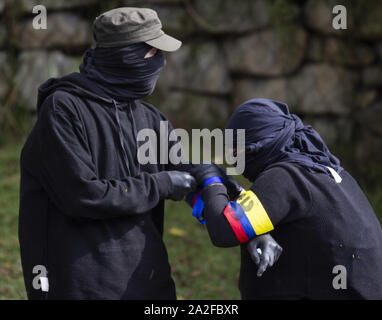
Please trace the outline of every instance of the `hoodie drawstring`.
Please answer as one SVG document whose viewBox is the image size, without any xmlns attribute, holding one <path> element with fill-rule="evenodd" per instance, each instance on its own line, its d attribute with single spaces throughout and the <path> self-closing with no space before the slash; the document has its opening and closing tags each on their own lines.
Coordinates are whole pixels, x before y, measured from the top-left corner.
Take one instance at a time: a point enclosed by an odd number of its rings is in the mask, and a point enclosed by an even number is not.
<svg viewBox="0 0 382 320">
<path fill-rule="evenodd" d="M 133 113 L 132 109 L 131 102 L 129 102 L 130 115 L 133 127 L 134 138 L 136 147 L 137 165 L 138 169 L 136 170 L 138 171 L 137 174 L 141 173 L 140 172 L 140 163 L 138 157 L 138 148 L 137 133 L 137 129 Z"/>
<path fill-rule="evenodd" d="M 126 167 L 128 171 L 128 173 L 131 177 L 131 172 L 128 159 L 126 150 L 123 141 L 123 134 L 119 116 L 117 103 L 113 98 L 113 103 L 115 111 L 115 116 L 118 124 L 119 132 L 120 145 L 124 156 Z M 129 101 L 130 116 L 132 123 L 134 137 L 136 148 L 136 154 L 138 157 L 138 150 L 137 133 L 137 129 L 134 116 L 132 110 L 131 102 Z M 138 169 L 137 170 L 137 174 L 141 173 L 140 172 L 140 164 L 138 158 L 137 161 L 137 165 Z"/>
<path fill-rule="evenodd" d="M 126 150 L 124 146 L 123 140 L 123 136 L 122 131 L 118 109 L 117 103 L 113 98 L 113 103 L 115 111 L 115 116 L 118 124 L 119 130 L 120 146 L 121 146 L 125 161 L 126 166 L 129 176 L 131 176 L 131 173 L 129 164 Z"/>
</svg>

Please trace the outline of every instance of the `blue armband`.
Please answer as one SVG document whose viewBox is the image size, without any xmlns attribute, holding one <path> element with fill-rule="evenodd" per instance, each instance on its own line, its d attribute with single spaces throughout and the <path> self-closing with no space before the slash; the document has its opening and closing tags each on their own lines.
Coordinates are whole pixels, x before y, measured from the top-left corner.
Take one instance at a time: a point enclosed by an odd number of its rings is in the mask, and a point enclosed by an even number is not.
<svg viewBox="0 0 382 320">
<path fill-rule="evenodd" d="M 203 184 L 203 187 L 205 187 L 210 184 L 215 183 L 223 183 L 222 179 L 220 177 L 216 176 L 212 177 L 211 177 L 205 180 Z"/>
</svg>

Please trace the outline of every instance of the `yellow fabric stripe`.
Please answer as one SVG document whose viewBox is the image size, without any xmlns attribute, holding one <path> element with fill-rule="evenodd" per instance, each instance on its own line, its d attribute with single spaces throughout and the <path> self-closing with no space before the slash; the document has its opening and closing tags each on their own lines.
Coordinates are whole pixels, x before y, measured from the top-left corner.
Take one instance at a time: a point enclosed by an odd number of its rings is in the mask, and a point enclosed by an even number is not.
<svg viewBox="0 0 382 320">
<path fill-rule="evenodd" d="M 237 201 L 240 205 L 244 211 L 254 230 L 257 236 L 268 232 L 274 229 L 274 227 L 268 215 L 260 201 L 256 195 L 250 190 L 248 190 L 240 196 Z"/>
</svg>

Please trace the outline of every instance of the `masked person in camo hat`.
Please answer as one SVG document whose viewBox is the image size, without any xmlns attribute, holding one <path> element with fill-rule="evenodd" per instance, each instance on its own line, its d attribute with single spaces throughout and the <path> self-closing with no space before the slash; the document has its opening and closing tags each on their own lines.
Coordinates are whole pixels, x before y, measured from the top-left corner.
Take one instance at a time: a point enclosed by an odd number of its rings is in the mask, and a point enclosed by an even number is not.
<svg viewBox="0 0 382 320">
<path fill-rule="evenodd" d="M 36 299 L 176 299 L 175 286 L 171 277 L 167 253 L 162 239 L 164 206 L 164 199 L 180 200 L 194 188 L 194 178 L 184 170 L 188 167 L 157 164 L 140 165 L 137 159 L 137 132 L 144 128 L 154 129 L 157 134 L 159 147 L 159 123 L 168 119 L 152 105 L 138 100 L 151 94 L 165 62 L 162 51 L 175 51 L 181 46 L 181 42 L 165 34 L 156 12 L 150 9 L 118 8 L 100 15 L 94 22 L 94 33 L 96 47 L 87 51 L 80 67 L 80 73 L 73 73 L 58 79 L 53 78 L 40 85 L 38 99 L 38 120 L 22 151 L 21 160 L 21 183 L 19 233 L 23 271 L 28 298 Z"/>
</svg>

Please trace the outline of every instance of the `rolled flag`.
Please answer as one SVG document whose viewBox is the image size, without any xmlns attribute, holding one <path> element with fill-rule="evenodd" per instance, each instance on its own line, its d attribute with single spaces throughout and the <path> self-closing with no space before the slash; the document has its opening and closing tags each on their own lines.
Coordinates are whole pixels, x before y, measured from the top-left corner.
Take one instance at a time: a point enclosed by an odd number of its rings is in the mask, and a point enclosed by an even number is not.
<svg viewBox="0 0 382 320">
<path fill-rule="evenodd" d="M 192 209 L 192 214 L 200 223 L 204 225 L 205 223 L 204 217 L 202 215 L 204 207 L 204 203 L 201 197 L 201 193 L 202 189 L 198 190 L 199 191 L 189 193 L 186 197 L 186 201 L 190 206 L 193 210 Z"/>
<path fill-rule="evenodd" d="M 204 225 L 206 223 L 204 218 L 203 215 L 204 203 L 201 197 L 201 195 L 202 189 L 198 190 L 199 191 L 189 193 L 186 197 L 186 201 L 192 208 L 192 214 L 200 223 Z M 209 184 L 218 183 L 223 183 L 222 179 L 219 177 L 215 176 L 209 178 L 204 181 L 203 186 L 204 187 L 208 186 Z"/>
</svg>

